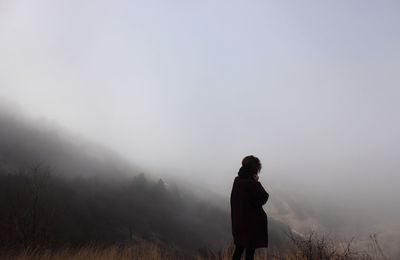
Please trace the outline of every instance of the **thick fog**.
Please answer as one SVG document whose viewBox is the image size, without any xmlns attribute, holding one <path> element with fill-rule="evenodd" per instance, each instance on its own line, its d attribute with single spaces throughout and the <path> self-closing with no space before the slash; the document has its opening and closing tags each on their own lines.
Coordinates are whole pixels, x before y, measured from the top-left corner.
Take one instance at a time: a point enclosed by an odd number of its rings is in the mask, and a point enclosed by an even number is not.
<svg viewBox="0 0 400 260">
<path fill-rule="evenodd" d="M 400 168 L 400 86 L 400 5 L 398 1 L 151 1 L 38 1 L 0 0 L 0 101 L 13 103 L 34 118 L 44 118 L 101 145 L 107 146 L 153 174 L 178 176 L 227 197 L 243 156 L 253 154 L 259 157 L 263 164 L 260 180 L 274 199 L 297 198 L 290 207 L 310 206 L 321 216 L 324 210 L 338 207 L 342 212 L 352 209 L 357 213 L 346 213 L 355 220 L 363 216 L 377 226 L 376 233 L 399 228 Z"/>
</svg>

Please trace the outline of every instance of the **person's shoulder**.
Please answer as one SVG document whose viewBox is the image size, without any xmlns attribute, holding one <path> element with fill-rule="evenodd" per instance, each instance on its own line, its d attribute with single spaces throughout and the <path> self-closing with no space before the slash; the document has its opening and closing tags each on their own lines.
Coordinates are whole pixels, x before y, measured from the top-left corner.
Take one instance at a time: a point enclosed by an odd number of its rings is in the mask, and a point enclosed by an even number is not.
<svg viewBox="0 0 400 260">
<path fill-rule="evenodd" d="M 261 185 L 262 184 L 258 181 L 254 179 L 250 178 L 249 179 L 245 179 L 246 186 L 249 186 L 251 188 L 257 187 Z"/>
<path fill-rule="evenodd" d="M 236 176 L 234 180 L 235 183 L 239 183 L 247 185 L 255 185 L 258 181 L 253 180 L 255 179 L 249 178 L 242 178 L 238 176 Z"/>
</svg>

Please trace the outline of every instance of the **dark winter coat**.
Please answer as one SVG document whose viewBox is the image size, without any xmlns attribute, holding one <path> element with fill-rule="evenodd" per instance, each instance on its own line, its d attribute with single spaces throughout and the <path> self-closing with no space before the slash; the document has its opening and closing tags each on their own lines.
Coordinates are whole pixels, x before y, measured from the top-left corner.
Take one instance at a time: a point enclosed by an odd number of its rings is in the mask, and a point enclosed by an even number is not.
<svg viewBox="0 0 400 260">
<path fill-rule="evenodd" d="M 231 208 L 231 213 L 232 231 L 235 245 L 241 246 L 247 248 L 251 248 L 268 247 L 268 236 L 267 215 L 261 206 L 267 202 L 269 195 L 264 189 L 260 182 L 255 180 L 248 174 L 240 174 L 240 171 L 238 176 L 234 179 L 230 200 Z"/>
</svg>

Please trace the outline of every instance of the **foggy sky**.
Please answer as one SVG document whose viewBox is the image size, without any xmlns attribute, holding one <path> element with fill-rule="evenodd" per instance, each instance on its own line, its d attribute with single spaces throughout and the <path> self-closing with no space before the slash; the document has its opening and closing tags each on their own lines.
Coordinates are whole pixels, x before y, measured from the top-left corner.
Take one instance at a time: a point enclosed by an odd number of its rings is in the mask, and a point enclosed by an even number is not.
<svg viewBox="0 0 400 260">
<path fill-rule="evenodd" d="M 260 180 L 269 189 L 276 187 L 295 187 L 298 193 L 314 192 L 323 198 L 328 197 L 360 205 L 370 205 L 399 214 L 400 208 L 395 202 L 399 199 L 400 138 L 399 104 L 400 96 L 400 5 L 397 1 L 135 1 L 0 0 L 0 96 L 16 104 L 33 117 L 54 120 L 64 127 L 110 147 L 154 173 L 178 175 L 199 183 L 227 196 L 243 156 L 253 154 L 259 157 L 263 164 Z"/>
</svg>

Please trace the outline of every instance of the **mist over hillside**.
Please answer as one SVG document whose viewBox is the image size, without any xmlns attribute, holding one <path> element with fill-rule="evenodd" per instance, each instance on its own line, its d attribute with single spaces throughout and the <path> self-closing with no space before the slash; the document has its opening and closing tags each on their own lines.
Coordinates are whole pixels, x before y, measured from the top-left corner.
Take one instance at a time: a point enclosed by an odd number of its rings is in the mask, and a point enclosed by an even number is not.
<svg viewBox="0 0 400 260">
<path fill-rule="evenodd" d="M 144 172 L 140 167 L 133 165 L 111 151 L 72 135 L 62 129 L 52 127 L 42 121 L 33 121 L 22 114 L 3 107 L 0 113 L 0 204 L 2 210 L 0 214 L 0 246 L 4 248 L 14 248 L 37 245 L 59 247 L 67 245 L 80 246 L 89 243 L 104 245 L 118 243 L 133 243 L 138 238 L 176 246 L 184 250 L 215 249 L 223 247 L 231 242 L 231 227 L 228 202 L 219 196 L 210 201 L 211 194 L 200 196 L 201 188 L 178 180 L 166 180 Z M 271 247 L 280 248 L 288 246 L 288 239 L 285 234 L 289 229 L 286 225 L 270 218 Z"/>
<path fill-rule="evenodd" d="M 231 241 L 228 194 L 224 197 L 203 186 L 178 177 L 160 173 L 154 174 L 139 166 L 139 162 L 130 162 L 118 153 L 76 134 L 73 134 L 58 124 L 44 119 L 34 120 L 12 105 L 2 102 L 0 112 L 0 139 L 1 205 L 3 209 L 1 216 L 3 231 L 8 236 L 2 238 L 2 246 L 21 245 L 30 240 L 12 229 L 8 219 L 24 212 L 11 210 L 19 207 L 15 196 L 25 198 L 22 208 L 32 203 L 29 198 L 33 194 L 20 192 L 32 189 L 35 184 L 35 176 L 49 175 L 43 185 L 42 197 L 46 214 L 54 211 L 53 222 L 46 218 L 39 221 L 47 237 L 42 242 L 52 240 L 53 246 L 61 246 L 66 243 L 77 246 L 93 241 L 102 244 L 125 243 L 134 241 L 135 237 L 174 245 L 189 250 L 197 250 L 201 248 L 218 248 L 225 245 Z M 316 197 L 313 190 L 303 191 L 289 185 L 280 186 L 272 182 L 270 186 L 271 197 L 267 205 L 270 227 L 271 247 L 282 248 L 290 244 L 287 236 L 288 226 L 304 234 L 312 230 L 320 230 L 342 239 L 359 238 L 361 243 L 368 238 L 368 234 L 378 233 L 384 249 L 389 255 L 396 256 L 400 254 L 396 246 L 400 241 L 397 223 L 390 212 L 385 212 L 378 220 L 376 213 L 353 204 L 342 204 L 324 196 Z M 26 224 L 26 232 L 31 232 L 27 219 L 22 218 L 18 221 Z"/>
<path fill-rule="evenodd" d="M 133 172 L 137 173 L 139 169 L 121 158 L 117 153 L 88 140 L 64 130 L 60 125 L 45 119 L 40 119 L 34 120 L 26 116 L 15 107 L 3 101 L 0 107 L 0 133 L 1 137 L 0 142 L 0 162 L 3 168 L 25 167 L 30 166 L 34 163 L 44 163 L 58 173 L 67 176 L 118 176 Z"/>
</svg>

